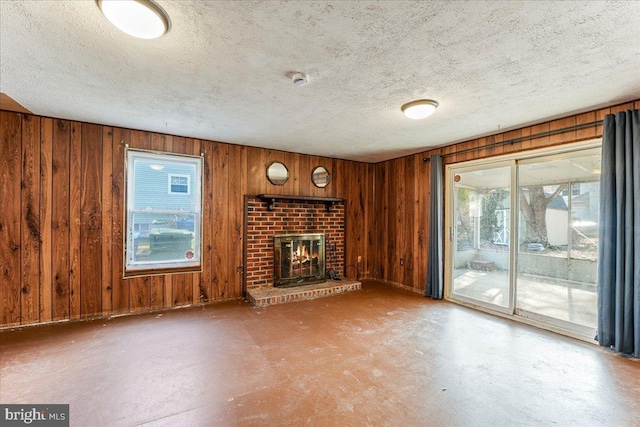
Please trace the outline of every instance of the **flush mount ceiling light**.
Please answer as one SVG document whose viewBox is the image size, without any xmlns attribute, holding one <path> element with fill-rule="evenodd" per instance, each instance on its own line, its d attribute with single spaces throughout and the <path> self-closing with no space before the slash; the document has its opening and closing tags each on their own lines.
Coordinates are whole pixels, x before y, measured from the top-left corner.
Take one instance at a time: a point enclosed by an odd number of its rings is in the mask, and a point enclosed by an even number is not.
<svg viewBox="0 0 640 427">
<path fill-rule="evenodd" d="M 404 104 L 401 108 L 402 111 L 407 118 L 414 119 L 422 119 L 427 117 L 431 115 L 436 109 L 439 105 L 438 101 L 424 99 L 414 101 Z"/>
<path fill-rule="evenodd" d="M 169 21 L 167 16 L 163 10 L 151 1 L 147 0 L 97 0 L 97 4 L 107 19 L 120 30 L 132 36 L 143 39 L 152 39 L 160 37 L 168 31 L 169 27 Z"/>
</svg>

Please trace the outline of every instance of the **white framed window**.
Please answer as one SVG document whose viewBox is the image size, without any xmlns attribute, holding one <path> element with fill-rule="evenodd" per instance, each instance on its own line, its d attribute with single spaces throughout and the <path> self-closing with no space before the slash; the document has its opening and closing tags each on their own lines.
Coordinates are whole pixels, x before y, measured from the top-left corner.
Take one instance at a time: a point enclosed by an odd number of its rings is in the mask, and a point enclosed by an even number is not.
<svg viewBox="0 0 640 427">
<path fill-rule="evenodd" d="M 168 174 L 168 194 L 190 194 L 190 184 L 191 180 L 189 175 Z"/>
<path fill-rule="evenodd" d="M 125 276 L 132 276 L 143 271 L 154 270 L 198 270 L 201 265 L 202 158 L 197 156 L 154 152 L 127 148 L 125 152 L 126 176 L 126 229 L 124 246 L 125 250 Z"/>
</svg>

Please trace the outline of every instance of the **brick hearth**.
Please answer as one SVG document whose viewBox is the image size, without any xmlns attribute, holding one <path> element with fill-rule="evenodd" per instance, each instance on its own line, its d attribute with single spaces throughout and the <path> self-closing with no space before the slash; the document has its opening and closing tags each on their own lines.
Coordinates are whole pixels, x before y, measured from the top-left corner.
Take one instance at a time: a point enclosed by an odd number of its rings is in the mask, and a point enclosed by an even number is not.
<svg viewBox="0 0 640 427">
<path fill-rule="evenodd" d="M 340 294 L 348 291 L 361 290 L 361 282 L 344 279 L 340 281 L 329 280 L 323 283 L 285 288 L 255 288 L 247 290 L 247 300 L 255 306 L 260 307 L 271 305 L 312 299 Z"/>
</svg>

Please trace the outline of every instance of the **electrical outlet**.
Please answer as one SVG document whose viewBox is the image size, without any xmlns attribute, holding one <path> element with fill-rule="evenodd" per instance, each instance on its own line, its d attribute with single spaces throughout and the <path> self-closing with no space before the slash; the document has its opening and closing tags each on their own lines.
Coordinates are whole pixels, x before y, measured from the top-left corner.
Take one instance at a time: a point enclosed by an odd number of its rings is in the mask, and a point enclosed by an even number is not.
<svg viewBox="0 0 640 427">
<path fill-rule="evenodd" d="M 358 256 L 357 258 L 357 262 L 360 263 L 362 262 L 362 256 Z"/>
<path fill-rule="evenodd" d="M 404 258 L 400 258 L 400 265 L 403 266 L 404 266 Z"/>
</svg>

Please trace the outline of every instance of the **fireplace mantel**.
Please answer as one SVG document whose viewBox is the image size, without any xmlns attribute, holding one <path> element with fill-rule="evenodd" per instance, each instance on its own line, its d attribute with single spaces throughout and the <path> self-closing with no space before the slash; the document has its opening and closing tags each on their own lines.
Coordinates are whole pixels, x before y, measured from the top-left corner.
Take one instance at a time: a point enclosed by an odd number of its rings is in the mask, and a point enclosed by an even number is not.
<svg viewBox="0 0 640 427">
<path fill-rule="evenodd" d="M 268 210 L 272 212 L 275 207 L 276 200 L 293 201 L 311 201 L 320 202 L 324 203 L 326 207 L 328 212 L 330 211 L 332 206 L 336 203 L 344 202 L 345 199 L 341 198 L 314 196 L 279 195 L 265 194 L 260 194 L 255 197 L 268 202 Z"/>
</svg>

